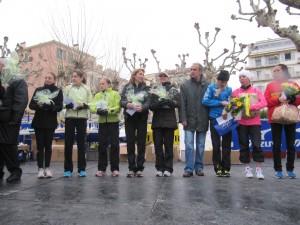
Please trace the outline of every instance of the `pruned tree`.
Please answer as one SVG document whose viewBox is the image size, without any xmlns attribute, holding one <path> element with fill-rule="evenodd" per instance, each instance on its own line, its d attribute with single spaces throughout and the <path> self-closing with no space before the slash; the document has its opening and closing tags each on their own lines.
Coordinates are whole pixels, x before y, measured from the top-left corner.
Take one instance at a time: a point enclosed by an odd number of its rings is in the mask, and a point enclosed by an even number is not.
<svg viewBox="0 0 300 225">
<path fill-rule="evenodd" d="M 252 11 L 250 12 L 244 12 L 242 8 L 242 4 L 240 0 L 235 1 L 238 3 L 239 9 L 238 11 L 240 15 L 246 16 L 248 18 L 242 17 L 238 17 L 235 15 L 230 16 L 234 20 L 244 20 L 252 22 L 254 18 L 255 19 L 259 27 L 268 27 L 272 29 L 274 33 L 283 38 L 287 38 L 291 40 L 295 44 L 297 51 L 300 51 L 300 37 L 298 27 L 297 25 L 291 25 L 288 27 L 281 27 L 279 23 L 279 19 L 276 18 L 277 14 L 277 9 L 274 8 L 274 0 L 263 0 L 264 5 L 260 5 L 261 1 L 248 0 Z M 286 10 L 289 15 L 300 15 L 299 13 L 291 12 L 291 8 L 298 10 L 300 10 L 300 0 L 279 0 L 279 2 L 287 6 Z"/>
<path fill-rule="evenodd" d="M 130 73 L 134 70 L 138 68 L 146 68 L 146 64 L 148 60 L 146 57 L 142 62 L 141 58 L 138 58 L 139 65 L 138 63 L 137 65 L 137 54 L 135 53 L 132 54 L 132 59 L 127 57 L 126 54 L 126 50 L 128 50 L 124 47 L 122 47 L 122 50 L 123 62 L 128 70 L 130 71 Z M 139 67 L 136 66 L 138 65 Z"/>
<path fill-rule="evenodd" d="M 205 50 L 205 59 L 203 60 L 204 68 L 204 73 L 206 78 L 209 82 L 213 82 L 216 76 L 220 70 L 228 69 L 229 73 L 234 73 L 234 71 L 243 69 L 243 66 L 239 68 L 237 67 L 241 64 L 245 64 L 248 57 L 251 52 L 255 49 L 253 43 L 246 54 L 243 54 L 248 45 L 241 43 L 237 44 L 235 35 L 231 36 L 233 46 L 231 50 L 224 48 L 222 52 L 217 56 L 213 58 L 210 56 L 211 52 L 212 46 L 216 43 L 217 37 L 221 29 L 217 27 L 215 28 L 215 32 L 212 42 L 209 37 L 209 32 L 205 32 L 205 43 L 203 42 L 201 33 L 199 23 L 195 23 L 193 27 L 197 30 L 199 43 Z M 218 67 L 215 64 L 217 60 L 222 62 Z"/>
<path fill-rule="evenodd" d="M 8 37 L 6 36 L 5 35 L 3 45 L 4 46 L 0 45 L 1 54 L 1 58 L 5 58 L 9 56 L 11 52 L 9 48 L 7 47 Z"/>
</svg>

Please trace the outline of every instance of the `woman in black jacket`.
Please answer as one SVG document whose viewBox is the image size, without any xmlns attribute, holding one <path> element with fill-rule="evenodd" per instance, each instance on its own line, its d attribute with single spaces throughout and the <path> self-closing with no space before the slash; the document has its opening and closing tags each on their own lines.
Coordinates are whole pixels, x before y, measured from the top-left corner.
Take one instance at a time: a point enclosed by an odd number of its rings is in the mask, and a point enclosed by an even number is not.
<svg viewBox="0 0 300 225">
<path fill-rule="evenodd" d="M 174 132 L 177 128 L 177 124 L 175 110 L 179 105 L 179 95 L 178 91 L 169 81 L 169 77 L 167 73 L 163 72 L 158 74 L 159 80 L 162 86 L 166 91 L 169 95 L 167 99 L 156 95 L 152 93 L 151 99 L 151 103 L 150 108 L 153 112 L 152 126 L 153 134 L 154 148 L 155 146 L 156 161 L 155 166 L 157 170 L 156 176 L 160 177 L 163 176 L 170 177 L 173 171 L 173 152 Z M 164 148 L 165 151 L 163 151 L 163 144 Z"/>
<path fill-rule="evenodd" d="M 63 105 L 63 95 L 62 90 L 55 86 L 56 76 L 52 73 L 50 73 L 45 76 L 45 81 L 44 86 L 36 89 L 30 102 L 29 108 L 36 111 L 31 125 L 35 130 L 36 139 L 37 145 L 37 152 L 38 178 L 49 178 L 53 176 L 52 172 L 49 168 L 51 159 L 52 151 L 52 142 L 55 130 L 58 124 L 57 121 L 57 112 L 61 112 Z M 49 101 L 38 100 L 37 96 L 39 93 L 47 91 L 48 89 L 54 97 L 50 99 L 50 103 Z"/>
<path fill-rule="evenodd" d="M 144 69 L 140 68 L 133 71 L 130 79 L 129 83 L 124 86 L 121 96 L 121 105 L 124 109 L 125 127 L 127 146 L 128 157 L 129 171 L 126 177 L 135 177 L 133 176 L 142 177 L 143 175 L 144 164 L 145 158 L 146 139 L 147 131 L 147 123 L 149 111 L 150 102 L 149 91 L 149 87 L 145 85 L 144 78 Z M 137 152 L 138 150 L 137 160 L 135 160 L 135 143 L 137 139 Z"/>
</svg>

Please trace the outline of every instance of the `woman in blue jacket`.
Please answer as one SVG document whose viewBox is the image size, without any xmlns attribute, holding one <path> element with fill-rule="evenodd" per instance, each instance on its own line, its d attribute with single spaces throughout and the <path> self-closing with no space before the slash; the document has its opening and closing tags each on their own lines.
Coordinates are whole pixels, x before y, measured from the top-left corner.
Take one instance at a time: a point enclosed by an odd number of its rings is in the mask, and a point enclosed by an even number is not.
<svg viewBox="0 0 300 225">
<path fill-rule="evenodd" d="M 228 87 L 227 85 L 229 78 L 229 72 L 225 70 L 221 70 L 217 78 L 217 82 L 210 85 L 209 86 L 202 100 L 202 104 L 209 107 L 210 111 L 209 112 L 210 126 L 211 138 L 213 149 L 213 154 L 212 158 L 215 172 L 217 177 L 223 176 L 230 177 L 231 159 L 230 157 L 231 153 L 231 147 L 232 133 L 231 131 L 222 136 L 222 142 L 220 136 L 214 127 L 213 120 L 221 116 L 224 108 L 228 103 L 228 100 L 232 92 L 232 88 Z M 222 143 L 222 154 L 220 148 Z"/>
</svg>

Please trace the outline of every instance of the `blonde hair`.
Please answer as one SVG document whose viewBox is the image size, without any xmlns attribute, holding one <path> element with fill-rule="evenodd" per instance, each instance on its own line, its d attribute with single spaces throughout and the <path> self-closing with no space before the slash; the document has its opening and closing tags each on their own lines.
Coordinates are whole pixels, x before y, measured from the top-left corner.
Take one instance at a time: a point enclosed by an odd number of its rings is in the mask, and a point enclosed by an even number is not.
<svg viewBox="0 0 300 225">
<path fill-rule="evenodd" d="M 141 72 L 145 73 L 145 70 L 142 68 L 137 68 L 139 69 L 135 69 L 132 73 L 130 78 L 129 83 L 134 84 L 135 82 L 134 81 L 134 77 L 138 72 L 143 71 Z"/>
</svg>

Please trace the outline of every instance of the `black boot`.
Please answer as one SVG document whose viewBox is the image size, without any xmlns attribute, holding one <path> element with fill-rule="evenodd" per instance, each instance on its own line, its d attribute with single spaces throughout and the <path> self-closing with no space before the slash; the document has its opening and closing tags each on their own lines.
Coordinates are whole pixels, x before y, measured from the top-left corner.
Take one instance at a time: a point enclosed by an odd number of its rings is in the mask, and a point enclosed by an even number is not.
<svg viewBox="0 0 300 225">
<path fill-rule="evenodd" d="M 15 182 L 20 180 L 21 178 L 21 173 L 13 173 L 15 172 L 11 173 L 10 175 L 6 180 L 6 182 Z"/>
</svg>

